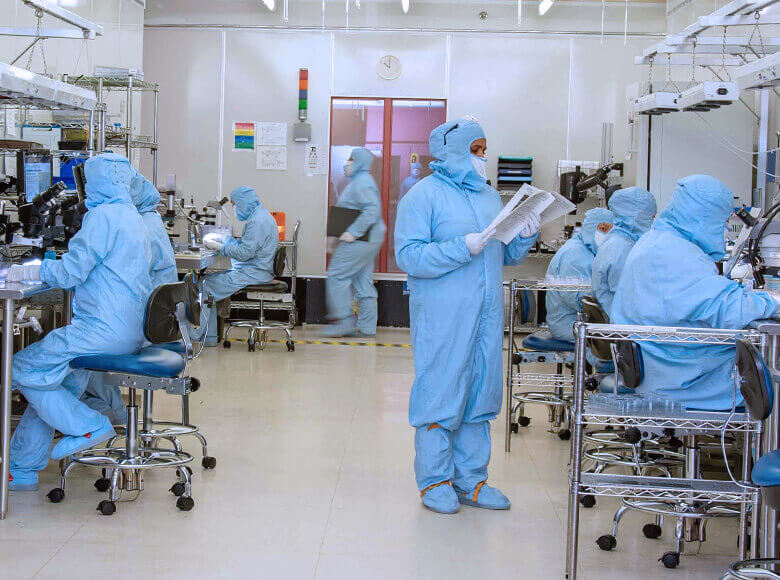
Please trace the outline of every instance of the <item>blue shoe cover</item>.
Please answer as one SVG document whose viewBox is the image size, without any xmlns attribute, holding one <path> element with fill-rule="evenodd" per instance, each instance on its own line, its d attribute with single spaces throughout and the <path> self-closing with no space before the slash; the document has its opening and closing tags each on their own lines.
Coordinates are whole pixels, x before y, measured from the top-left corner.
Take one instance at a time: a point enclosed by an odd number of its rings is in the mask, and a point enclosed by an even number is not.
<svg viewBox="0 0 780 580">
<path fill-rule="evenodd" d="M 84 436 L 65 436 L 54 446 L 51 456 L 53 460 L 60 460 L 66 457 L 93 447 L 108 440 L 115 435 L 115 431 L 109 420 L 104 417 L 105 421 L 103 426 L 96 430 Z"/>
<path fill-rule="evenodd" d="M 38 480 L 37 475 L 24 475 L 19 473 L 15 476 L 9 473 L 9 491 L 38 491 Z"/>
<path fill-rule="evenodd" d="M 474 501 L 474 492 L 467 493 L 457 490 L 457 498 L 461 504 L 479 508 L 495 510 L 508 510 L 511 506 L 510 500 L 499 490 L 486 484 L 480 484 L 477 488 L 477 494 L 476 501 Z"/>
<path fill-rule="evenodd" d="M 320 336 L 326 338 L 352 337 L 357 335 L 357 330 L 355 326 L 355 321 L 353 316 L 334 322 L 320 332 Z"/>
<path fill-rule="evenodd" d="M 421 499 L 424 506 L 431 511 L 443 514 L 455 514 L 459 509 L 458 497 L 450 484 L 446 484 L 433 487 L 423 494 Z"/>
</svg>

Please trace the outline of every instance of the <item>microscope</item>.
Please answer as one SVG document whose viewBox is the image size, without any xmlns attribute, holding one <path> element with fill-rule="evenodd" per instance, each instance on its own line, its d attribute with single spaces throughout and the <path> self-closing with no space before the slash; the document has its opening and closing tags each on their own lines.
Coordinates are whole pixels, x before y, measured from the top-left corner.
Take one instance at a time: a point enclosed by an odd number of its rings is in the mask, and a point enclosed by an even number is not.
<svg viewBox="0 0 780 580">
<path fill-rule="evenodd" d="M 619 171 L 621 178 L 624 174 L 624 167 L 623 163 L 610 163 L 598 169 L 593 175 L 588 175 L 582 172 L 580 167 L 576 167 L 575 171 L 561 174 L 559 190 L 561 194 L 574 204 L 582 203 L 586 199 L 588 190 L 597 186 L 602 188 L 605 192 L 605 202 L 608 202 L 612 194 L 623 186 L 619 184 L 613 185 L 609 185 L 607 180 L 611 171 Z"/>
<path fill-rule="evenodd" d="M 726 277 L 739 280 L 747 287 L 762 288 L 770 290 L 780 290 L 780 222 L 773 221 L 780 211 L 780 201 L 766 211 L 763 216 L 757 217 L 755 212 L 744 206 L 734 214 L 744 224 L 732 248 L 730 248 L 729 257 L 723 267 L 723 273 Z"/>
</svg>

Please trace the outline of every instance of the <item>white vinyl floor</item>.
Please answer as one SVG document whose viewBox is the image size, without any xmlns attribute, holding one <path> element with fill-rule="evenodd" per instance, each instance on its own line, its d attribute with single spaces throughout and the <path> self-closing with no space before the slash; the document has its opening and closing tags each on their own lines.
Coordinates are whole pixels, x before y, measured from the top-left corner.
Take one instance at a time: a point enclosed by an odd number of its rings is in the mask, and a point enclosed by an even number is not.
<svg viewBox="0 0 780 580">
<path fill-rule="evenodd" d="M 291 354 L 278 342 L 261 352 L 249 353 L 240 342 L 231 349 L 208 348 L 190 369 L 203 386 L 192 398 L 192 420 L 202 428 L 219 463 L 213 472 L 200 468 L 198 447 L 188 441 L 184 447 L 198 454 L 194 480 L 195 509 L 180 513 L 168 489 L 175 480 L 170 471 L 148 474 L 144 492 L 137 501 L 119 504 L 116 515 L 103 517 L 94 509 L 105 496 L 94 489 L 95 471 L 77 468 L 62 503 L 50 504 L 45 494 L 59 483 L 57 465 L 52 462 L 43 474 L 39 492 L 12 493 L 10 518 L 0 522 L 0 579 L 182 578 L 385 579 L 563 579 L 565 550 L 568 444 L 547 431 L 543 410 L 532 410 L 533 424 L 513 437 L 512 453 L 503 452 L 503 419 L 495 421 L 490 483 L 502 489 L 514 503 L 510 512 L 493 512 L 464 507 L 454 516 L 436 515 L 422 509 L 413 476 L 413 432 L 407 421 L 408 394 L 413 377 L 411 348 L 301 344 Z M 625 517 L 617 550 L 608 554 L 597 549 L 594 539 L 608 530 L 617 501 L 605 500 L 582 515 L 581 577 L 590 580 L 717 579 L 737 556 L 736 523 L 730 520 L 710 523 L 708 540 L 676 570 L 664 570 L 656 560 L 672 547 L 673 522 L 666 522 L 661 540 L 645 540 L 640 531 L 648 517 L 632 512 Z M 409 343 L 408 331 L 381 330 L 377 342 Z M 157 395 L 157 415 L 174 414 L 176 402 L 171 396 Z M 297 340 L 316 339 L 316 327 L 296 331 Z"/>
</svg>

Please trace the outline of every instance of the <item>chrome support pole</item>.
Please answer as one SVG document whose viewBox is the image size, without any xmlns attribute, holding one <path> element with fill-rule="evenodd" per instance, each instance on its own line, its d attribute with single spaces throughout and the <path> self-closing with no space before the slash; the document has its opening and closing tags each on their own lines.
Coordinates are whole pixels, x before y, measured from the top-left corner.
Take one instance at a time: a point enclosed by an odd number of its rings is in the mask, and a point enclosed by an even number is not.
<svg viewBox="0 0 780 580">
<path fill-rule="evenodd" d="M 511 448 L 511 431 L 512 409 L 512 394 L 513 368 L 514 340 L 514 331 L 515 319 L 514 321 L 515 305 L 516 283 L 513 279 L 510 283 L 510 296 L 509 303 L 510 307 L 509 318 L 508 346 L 506 380 L 506 423 L 505 446 L 505 452 L 510 452 Z"/>
<path fill-rule="evenodd" d="M 0 447 L 0 452 L 2 456 L 0 466 L 0 520 L 6 519 L 8 514 L 9 500 L 9 476 L 10 454 L 11 420 L 12 363 L 13 351 L 13 340 L 14 300 L 5 298 L 3 306 L 2 347 L 2 383 L 0 387 L 0 421 L 2 429 Z"/>
</svg>

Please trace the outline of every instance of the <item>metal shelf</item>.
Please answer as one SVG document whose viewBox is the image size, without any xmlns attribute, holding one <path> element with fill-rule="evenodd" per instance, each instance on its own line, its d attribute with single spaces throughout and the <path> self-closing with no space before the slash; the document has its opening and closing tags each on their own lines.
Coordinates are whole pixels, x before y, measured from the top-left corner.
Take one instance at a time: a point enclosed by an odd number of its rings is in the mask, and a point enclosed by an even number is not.
<svg viewBox="0 0 780 580">
<path fill-rule="evenodd" d="M 114 90 L 127 90 L 131 85 L 133 90 L 146 91 L 159 91 L 159 84 L 149 82 L 134 76 L 99 77 L 95 76 L 83 76 L 70 79 L 70 83 L 87 88 L 97 89 L 102 82 L 102 88 L 109 91 Z"/>
<path fill-rule="evenodd" d="M 545 280 L 521 279 L 514 280 L 516 290 L 543 290 L 566 291 L 574 292 L 585 291 L 589 291 L 592 289 L 591 284 L 579 283 L 561 283 Z"/>
<path fill-rule="evenodd" d="M 648 326 L 615 325 L 582 323 L 575 323 L 575 329 L 578 324 L 586 324 L 586 338 L 633 341 L 641 341 L 671 343 L 723 345 L 734 345 L 737 339 L 747 340 L 755 343 L 759 342 L 761 334 L 754 330 L 739 330 Z"/>
<path fill-rule="evenodd" d="M 677 416 L 662 416 L 640 413 L 622 416 L 611 412 L 594 409 L 587 401 L 582 416 L 582 423 L 592 426 L 601 426 L 650 428 L 665 428 L 691 430 L 702 432 L 720 432 L 724 431 L 728 433 L 739 432 L 759 433 L 761 429 L 761 422 L 749 418 L 745 413 L 736 413 L 729 421 L 730 413 L 718 413 L 694 411 L 687 411 Z"/>
<path fill-rule="evenodd" d="M 722 502 L 738 504 L 749 504 L 755 501 L 759 492 L 758 488 L 752 487 L 745 488 L 730 481 L 704 480 L 693 480 L 678 478 L 635 476 L 627 475 L 582 473 L 578 493 L 592 495 L 618 497 L 629 499 L 646 499 L 670 501 L 693 501 Z"/>
<path fill-rule="evenodd" d="M 563 388 L 572 389 L 574 383 L 572 375 L 545 374 L 541 373 L 519 373 L 513 376 L 512 385 L 533 388 Z"/>
</svg>

